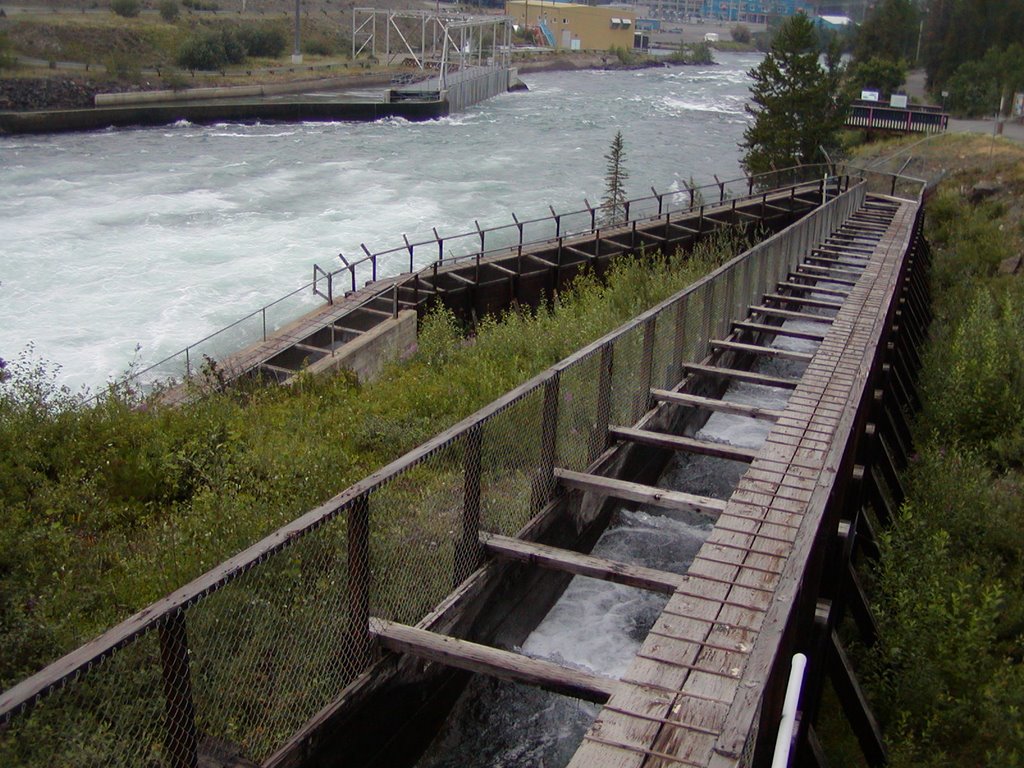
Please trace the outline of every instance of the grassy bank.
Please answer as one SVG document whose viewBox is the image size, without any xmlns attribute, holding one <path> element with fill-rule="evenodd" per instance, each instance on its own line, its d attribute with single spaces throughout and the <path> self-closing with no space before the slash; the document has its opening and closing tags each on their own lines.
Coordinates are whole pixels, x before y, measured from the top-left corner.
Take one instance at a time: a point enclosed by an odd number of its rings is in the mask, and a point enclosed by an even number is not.
<svg viewBox="0 0 1024 768">
<path fill-rule="evenodd" d="M 927 234 L 934 251 L 933 287 L 935 319 L 923 357 L 920 388 L 924 406 L 915 423 L 916 454 L 907 473 L 908 498 L 894 526 L 884 535 L 882 563 L 870 574 L 873 607 L 882 632 L 877 647 L 860 650 L 858 666 L 885 732 L 893 766 L 1024 765 L 1024 307 L 1024 276 L 999 270 L 1004 260 L 1021 254 L 1024 240 L 1020 206 L 1024 187 L 1024 147 L 983 138 L 949 137 L 913 149 L 919 173 L 944 168 L 947 178 L 927 208 Z M 996 191 L 981 201 L 975 185 L 982 180 L 998 185 Z M 852 754 L 838 754 L 833 765 L 860 765 Z"/>
<path fill-rule="evenodd" d="M 363 388 L 349 377 L 305 378 L 295 387 L 254 389 L 207 395 L 180 409 L 155 409 L 110 396 L 91 409 L 55 385 L 49 368 L 28 359 L 7 362 L 0 387 L 0 649 L 0 690 L 329 497 L 562 358 L 688 284 L 740 247 L 728 241 L 700 249 L 692 258 L 680 256 L 616 263 L 604 284 L 585 276 L 546 310 L 483 321 L 467 339 L 450 316 L 440 311 L 423 324 L 418 348 L 410 359 L 389 369 L 381 380 Z"/>
</svg>

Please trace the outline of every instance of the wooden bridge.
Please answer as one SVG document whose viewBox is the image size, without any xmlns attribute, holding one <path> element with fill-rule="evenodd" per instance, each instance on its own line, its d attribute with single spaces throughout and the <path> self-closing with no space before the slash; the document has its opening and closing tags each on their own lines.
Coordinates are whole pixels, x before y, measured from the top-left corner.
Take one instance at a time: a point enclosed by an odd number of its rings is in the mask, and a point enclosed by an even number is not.
<svg viewBox="0 0 1024 768">
<path fill-rule="evenodd" d="M 921 236 L 921 200 L 869 192 L 865 181 L 854 180 L 825 203 L 688 288 L 546 371 L 462 422 L 0 696 L 0 741 L 26 765 L 54 765 L 64 745 L 53 734 L 74 733 L 77 752 L 116 765 L 405 765 L 421 748 L 421 724 L 475 672 L 513 679 L 604 704 L 571 761 L 571 767 L 767 766 L 775 747 L 791 658 L 799 651 L 809 659 L 793 738 L 783 737 L 782 752 L 821 763 L 814 723 L 825 677 L 829 675 L 870 766 L 884 763 L 885 747 L 835 629 L 848 611 L 870 643 L 875 629 L 853 566 L 854 556 L 877 556 L 874 530 L 903 498 L 898 474 L 910 447 L 905 414 L 915 406 L 916 351 L 928 324 L 927 247 Z M 575 574 L 667 593 L 668 603 L 625 674 L 615 678 L 513 653 Z M 640 504 L 715 521 L 709 536 L 684 574 L 595 557 L 589 549 L 621 505 Z M 724 457 L 748 465 L 734 491 L 723 500 L 655 486 L 661 467 L 677 452 Z M 772 424 L 763 447 L 753 450 L 700 440 L 695 430 L 720 411 Z M 790 393 L 783 408 L 755 408 L 726 396 L 734 380 Z M 805 367 L 799 378 L 757 372 L 756 362 L 781 357 Z M 798 352 L 770 344 L 784 337 L 817 343 L 814 352 Z"/>
</svg>

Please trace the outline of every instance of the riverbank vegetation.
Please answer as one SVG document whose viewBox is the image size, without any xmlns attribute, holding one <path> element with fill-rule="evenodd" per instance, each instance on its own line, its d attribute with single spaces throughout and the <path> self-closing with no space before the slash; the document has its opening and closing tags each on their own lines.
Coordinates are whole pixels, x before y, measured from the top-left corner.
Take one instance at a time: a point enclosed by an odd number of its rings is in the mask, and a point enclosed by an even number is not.
<svg viewBox="0 0 1024 768">
<path fill-rule="evenodd" d="M 944 166 L 950 173 L 927 207 L 926 226 L 933 253 L 932 285 L 935 318 L 924 354 L 919 386 L 924 406 L 914 425 L 916 453 L 906 474 L 907 501 L 882 541 L 883 558 L 869 573 L 872 604 L 881 630 L 878 645 L 859 652 L 857 665 L 884 730 L 893 767 L 971 765 L 1005 768 L 1024 764 L 1024 275 L 1017 260 L 1024 251 L 1021 199 L 1024 194 L 1024 147 L 1005 142 L 978 137 L 947 137 L 917 149 L 919 174 Z M 830 755 L 831 765 L 860 765 L 849 751 Z"/>
<path fill-rule="evenodd" d="M 115 389 L 91 408 L 55 383 L 55 370 L 29 356 L 0 364 L 0 634 L 0 691 L 338 492 L 562 358 L 688 284 L 742 247 L 734 240 L 707 241 L 695 254 L 620 260 L 601 281 L 587 274 L 540 312 L 513 312 L 500 319 L 485 319 L 468 336 L 446 312 L 436 312 L 423 323 L 418 347 L 405 362 L 391 366 L 380 380 L 364 387 L 345 375 L 329 378 L 302 377 L 296 386 L 240 389 L 209 393 L 179 408 L 159 408 L 152 402 L 137 402 Z"/>
</svg>

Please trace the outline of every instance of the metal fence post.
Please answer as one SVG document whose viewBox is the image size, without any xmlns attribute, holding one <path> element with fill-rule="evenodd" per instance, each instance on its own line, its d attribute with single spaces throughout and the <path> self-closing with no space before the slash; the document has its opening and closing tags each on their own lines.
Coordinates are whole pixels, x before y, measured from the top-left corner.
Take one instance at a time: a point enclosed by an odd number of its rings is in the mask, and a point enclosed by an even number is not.
<svg viewBox="0 0 1024 768">
<path fill-rule="evenodd" d="M 639 374 L 639 384 L 634 403 L 634 421 L 638 420 L 648 409 L 651 397 L 650 392 L 651 388 L 656 329 L 656 316 L 652 316 L 644 322 L 644 332 L 641 364 Z"/>
<path fill-rule="evenodd" d="M 371 579 L 369 545 L 369 505 L 368 494 L 363 494 L 354 500 L 348 509 L 347 521 L 348 547 L 348 602 L 350 637 L 354 655 L 361 667 L 369 663 L 370 657 L 371 638 L 369 628 Z"/>
<path fill-rule="evenodd" d="M 477 568 L 480 562 L 482 551 L 479 538 L 481 523 L 482 430 L 481 424 L 477 423 L 467 430 L 463 466 L 464 478 L 463 483 L 464 493 L 461 538 L 456 544 L 453 580 L 453 586 L 458 586 Z"/>
<path fill-rule="evenodd" d="M 554 469 L 557 458 L 557 435 L 560 383 L 560 372 L 556 371 L 544 384 L 544 397 L 541 415 L 541 438 L 539 466 L 534 480 L 531 497 L 531 509 L 535 512 L 542 508 L 551 498 L 555 490 Z"/>
<path fill-rule="evenodd" d="M 165 745 L 172 768 L 195 768 L 198 764 L 198 740 L 195 722 L 195 713 L 190 676 L 188 644 L 184 612 L 180 610 L 171 615 L 158 629 L 166 717 L 165 726 Z"/>
<path fill-rule="evenodd" d="M 607 342 L 601 347 L 600 367 L 598 377 L 598 384 L 596 404 L 596 421 L 591 443 L 591 460 L 595 459 L 607 446 L 609 428 L 611 416 L 611 390 L 614 360 L 614 347 L 611 342 Z"/>
</svg>

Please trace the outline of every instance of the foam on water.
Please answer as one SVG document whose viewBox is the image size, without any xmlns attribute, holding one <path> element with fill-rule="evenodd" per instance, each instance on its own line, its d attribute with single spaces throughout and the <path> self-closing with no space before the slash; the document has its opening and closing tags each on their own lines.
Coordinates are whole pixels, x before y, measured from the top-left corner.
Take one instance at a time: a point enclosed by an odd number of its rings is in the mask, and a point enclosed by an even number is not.
<svg viewBox="0 0 1024 768">
<path fill-rule="evenodd" d="M 511 211 L 526 219 L 546 214 L 548 204 L 563 212 L 583 208 L 583 198 L 598 199 L 603 189 L 604 153 L 617 128 L 624 132 L 632 195 L 646 194 L 650 184 L 664 191 L 685 181 L 737 175 L 742 125 L 722 121 L 741 108 L 749 83 L 745 73 L 758 59 L 747 54 L 717 54 L 722 66 L 630 72 L 547 73 L 524 76 L 532 92 L 500 96 L 459 115 L 424 124 L 395 120 L 366 124 L 323 123 L 196 126 L 184 120 L 171 126 L 34 137 L 0 137 L 0 230 L 5 246 L 0 258 L 0 357 L 12 358 L 31 340 L 38 355 L 64 366 L 64 383 L 96 386 L 123 371 L 141 344 L 141 361 L 156 361 L 312 279 L 312 265 L 338 267 L 337 253 L 359 256 L 363 242 L 373 251 L 399 246 L 403 232 L 414 241 L 430 239 L 433 226 L 446 237 L 482 226 L 512 224 Z M 665 100 L 697 100 L 707 111 L 665 110 Z M 391 259 L 388 269 L 406 269 L 408 263 Z M 424 263 L 436 253 L 424 248 Z"/>
<path fill-rule="evenodd" d="M 418 768 L 508 768 L 512 766 L 543 766 L 550 768 L 566 765 L 598 711 L 599 707 L 535 689 L 475 676 L 466 689 L 435 742 L 419 762 Z M 520 650 L 525 654 L 616 678 L 623 674 L 668 599 L 663 595 L 584 577 L 576 577 Z M 593 555 L 684 574 L 711 527 L 707 525 L 691 525 L 664 516 L 622 509 L 594 547 Z"/>
</svg>

